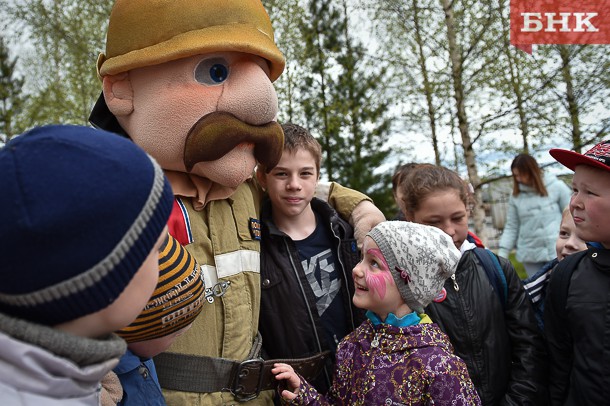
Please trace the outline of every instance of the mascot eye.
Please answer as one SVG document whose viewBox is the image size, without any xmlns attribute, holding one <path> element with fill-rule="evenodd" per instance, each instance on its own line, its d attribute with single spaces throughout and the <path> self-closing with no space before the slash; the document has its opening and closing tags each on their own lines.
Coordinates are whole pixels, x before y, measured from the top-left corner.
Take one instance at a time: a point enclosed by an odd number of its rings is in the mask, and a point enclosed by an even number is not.
<svg viewBox="0 0 610 406">
<path fill-rule="evenodd" d="M 229 75 L 229 69 L 227 61 L 222 58 L 210 58 L 212 59 L 207 59 L 200 62 L 195 69 L 195 80 L 200 83 L 208 85 L 217 85 L 226 81 Z"/>
</svg>

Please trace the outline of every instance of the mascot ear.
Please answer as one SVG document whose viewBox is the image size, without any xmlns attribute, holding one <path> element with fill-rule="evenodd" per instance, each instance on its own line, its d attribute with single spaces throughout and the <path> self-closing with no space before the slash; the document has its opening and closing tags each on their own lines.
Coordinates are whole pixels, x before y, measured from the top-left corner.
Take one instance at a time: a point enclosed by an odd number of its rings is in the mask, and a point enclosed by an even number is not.
<svg viewBox="0 0 610 406">
<path fill-rule="evenodd" d="M 115 75 L 103 76 L 103 90 L 104 98 L 109 109 L 115 116 L 125 116 L 130 114 L 133 110 L 133 90 L 130 82 L 128 73 L 122 73 Z"/>
<path fill-rule="evenodd" d="M 263 191 L 266 191 L 266 186 L 267 188 L 266 181 L 266 177 L 263 169 L 259 166 L 256 171 L 256 175 L 258 182 L 261 187 Z"/>
</svg>

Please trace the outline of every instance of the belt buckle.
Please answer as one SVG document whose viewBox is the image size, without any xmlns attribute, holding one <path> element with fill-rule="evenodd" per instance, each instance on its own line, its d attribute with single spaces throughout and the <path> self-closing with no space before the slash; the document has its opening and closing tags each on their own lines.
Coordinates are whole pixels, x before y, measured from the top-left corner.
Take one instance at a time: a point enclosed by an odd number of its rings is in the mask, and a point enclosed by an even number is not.
<svg viewBox="0 0 610 406">
<path fill-rule="evenodd" d="M 255 399 L 260 393 L 262 385 L 263 377 L 264 360 L 261 358 L 251 359 L 245 360 L 238 364 L 231 392 L 237 401 L 242 402 L 246 402 Z M 248 387 L 252 385 L 252 382 L 246 382 L 254 379 L 256 380 L 256 386 L 253 390 Z M 259 376 L 253 376 L 253 374 L 257 374 Z"/>
</svg>

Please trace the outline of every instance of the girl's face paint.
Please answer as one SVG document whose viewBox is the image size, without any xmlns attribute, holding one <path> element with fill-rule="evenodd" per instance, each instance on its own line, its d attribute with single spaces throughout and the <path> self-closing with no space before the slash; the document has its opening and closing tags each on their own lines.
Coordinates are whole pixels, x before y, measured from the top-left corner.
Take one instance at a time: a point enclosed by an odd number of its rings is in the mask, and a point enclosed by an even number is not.
<svg viewBox="0 0 610 406">
<path fill-rule="evenodd" d="M 372 257 L 377 258 L 381 266 L 372 270 L 366 270 L 365 279 L 368 289 L 374 293 L 377 293 L 379 297 L 383 300 L 386 294 L 387 282 L 391 285 L 394 284 L 393 278 L 389 271 L 387 263 L 380 250 L 378 249 L 370 249 L 366 252 Z"/>
<path fill-rule="evenodd" d="M 361 260 L 353 270 L 353 277 L 356 290 L 353 297 L 353 302 L 355 306 L 372 311 L 383 321 L 390 312 L 395 314 L 396 316 L 401 317 L 409 312 L 408 306 L 406 305 L 399 292 L 387 263 L 382 253 L 376 243 L 371 238 L 367 236 L 364 241 L 362 251 L 363 255 Z"/>
</svg>

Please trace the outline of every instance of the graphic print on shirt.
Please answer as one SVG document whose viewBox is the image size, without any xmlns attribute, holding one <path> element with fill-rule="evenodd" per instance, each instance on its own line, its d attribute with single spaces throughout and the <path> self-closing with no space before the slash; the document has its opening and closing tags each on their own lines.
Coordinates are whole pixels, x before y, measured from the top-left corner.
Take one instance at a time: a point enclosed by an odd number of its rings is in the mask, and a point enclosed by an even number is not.
<svg viewBox="0 0 610 406">
<path fill-rule="evenodd" d="M 341 283 L 335 267 L 333 254 L 329 248 L 313 256 L 307 260 L 302 260 L 302 265 L 309 283 L 316 297 L 318 313 L 321 317 L 331 304 L 340 291 Z"/>
</svg>

